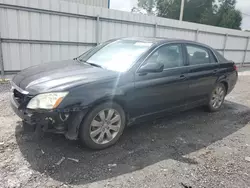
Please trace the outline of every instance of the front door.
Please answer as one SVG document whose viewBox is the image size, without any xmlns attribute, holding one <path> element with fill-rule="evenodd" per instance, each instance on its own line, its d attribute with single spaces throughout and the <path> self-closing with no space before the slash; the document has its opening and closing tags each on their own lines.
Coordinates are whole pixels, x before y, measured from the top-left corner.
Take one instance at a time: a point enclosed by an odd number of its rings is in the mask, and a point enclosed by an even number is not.
<svg viewBox="0 0 250 188">
<path fill-rule="evenodd" d="M 164 64 L 164 68 L 163 72 L 157 73 L 149 73 L 145 74 L 135 73 L 135 89 L 133 93 L 132 107 L 131 112 L 133 117 L 143 116 L 156 113 L 158 112 L 173 111 L 177 108 L 180 107 L 184 108 L 186 101 L 186 94 L 188 87 L 188 81 L 186 78 L 187 72 L 187 68 L 184 64 L 183 48 L 181 44 L 166 44 L 156 49 L 147 59 L 146 59 L 142 65 L 149 63 L 160 63 Z"/>
</svg>

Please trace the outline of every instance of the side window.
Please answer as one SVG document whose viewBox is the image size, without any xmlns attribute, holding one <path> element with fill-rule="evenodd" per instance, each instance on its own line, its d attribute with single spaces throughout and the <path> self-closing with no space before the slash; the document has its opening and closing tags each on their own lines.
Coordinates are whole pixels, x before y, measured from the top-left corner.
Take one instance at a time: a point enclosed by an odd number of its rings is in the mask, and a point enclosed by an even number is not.
<svg viewBox="0 0 250 188">
<path fill-rule="evenodd" d="M 207 64 L 211 62 L 210 61 L 209 52 L 205 48 L 197 46 L 191 45 L 187 45 L 187 50 L 189 62 L 190 65 Z"/>
<path fill-rule="evenodd" d="M 183 62 L 182 49 L 180 44 L 168 44 L 170 45 L 165 45 L 156 50 L 146 61 L 146 63 L 155 63 L 153 62 L 161 63 L 164 65 L 164 69 L 171 68 L 180 67 L 178 66 L 183 66 Z"/>
</svg>

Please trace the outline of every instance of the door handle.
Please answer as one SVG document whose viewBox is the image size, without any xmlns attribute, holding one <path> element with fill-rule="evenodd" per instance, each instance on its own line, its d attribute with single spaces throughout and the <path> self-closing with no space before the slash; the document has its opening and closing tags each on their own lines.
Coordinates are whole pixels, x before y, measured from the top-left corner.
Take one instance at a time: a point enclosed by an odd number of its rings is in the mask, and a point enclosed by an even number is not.
<svg viewBox="0 0 250 188">
<path fill-rule="evenodd" d="M 140 73 L 137 75 L 142 76 L 144 76 L 148 74 L 146 73 Z"/>
<path fill-rule="evenodd" d="M 212 71 L 214 72 L 212 73 L 216 73 L 215 74 L 219 71 L 216 69 Z"/>
<path fill-rule="evenodd" d="M 181 76 L 180 74 L 180 79 L 182 80 L 186 79 L 186 76 L 182 74 Z"/>
</svg>

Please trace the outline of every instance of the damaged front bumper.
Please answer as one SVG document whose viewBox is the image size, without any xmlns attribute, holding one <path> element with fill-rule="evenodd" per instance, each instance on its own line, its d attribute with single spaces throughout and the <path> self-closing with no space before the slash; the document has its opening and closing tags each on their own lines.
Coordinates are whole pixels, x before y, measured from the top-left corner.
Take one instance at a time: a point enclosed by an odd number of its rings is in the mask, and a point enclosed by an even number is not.
<svg viewBox="0 0 250 188">
<path fill-rule="evenodd" d="M 39 130 L 46 132 L 50 132 L 64 134 L 68 139 L 72 140 L 76 140 L 78 137 L 78 131 L 81 123 L 88 110 L 89 109 L 73 110 L 59 110 L 57 109 L 56 111 L 50 110 L 31 110 L 27 109 L 24 105 L 20 105 L 16 99 L 15 98 L 14 94 L 12 92 L 11 97 L 11 106 L 13 110 L 23 121 L 36 129 L 39 128 Z M 64 118 L 62 118 L 62 113 L 64 116 Z"/>
</svg>

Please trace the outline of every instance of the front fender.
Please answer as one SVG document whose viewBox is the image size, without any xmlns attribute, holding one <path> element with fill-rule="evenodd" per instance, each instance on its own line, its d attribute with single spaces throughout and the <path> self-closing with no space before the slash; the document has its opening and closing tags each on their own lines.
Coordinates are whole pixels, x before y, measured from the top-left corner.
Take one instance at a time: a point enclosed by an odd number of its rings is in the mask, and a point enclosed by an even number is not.
<svg viewBox="0 0 250 188">
<path fill-rule="evenodd" d="M 58 109 L 66 109 L 69 111 L 76 111 L 91 107 L 104 101 L 111 100 L 116 100 L 117 102 L 121 102 L 123 105 L 126 98 L 126 93 L 121 89 L 120 88 L 112 89 L 106 85 L 101 85 L 98 87 L 99 86 L 91 87 L 92 86 L 87 87 L 79 88 L 76 90 L 71 91 L 65 98 L 58 107 Z"/>
</svg>

